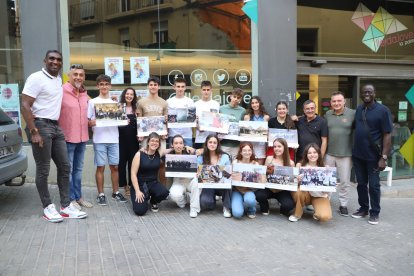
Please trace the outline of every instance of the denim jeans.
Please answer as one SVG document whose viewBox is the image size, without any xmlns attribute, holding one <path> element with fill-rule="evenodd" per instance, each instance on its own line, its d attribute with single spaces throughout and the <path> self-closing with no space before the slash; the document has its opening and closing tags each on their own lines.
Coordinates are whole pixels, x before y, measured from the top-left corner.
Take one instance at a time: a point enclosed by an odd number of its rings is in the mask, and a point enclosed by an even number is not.
<svg viewBox="0 0 414 276">
<path fill-rule="evenodd" d="M 52 203 L 48 187 L 48 178 L 50 170 L 50 161 L 53 160 L 57 168 L 57 182 L 59 190 L 61 206 L 65 208 L 70 204 L 69 195 L 69 180 L 70 164 L 67 155 L 67 151 L 64 133 L 58 125 L 50 122 L 35 120 L 35 126 L 39 129 L 39 133 L 43 139 L 43 147 L 40 147 L 38 143 L 34 144 L 32 142 L 32 149 L 33 155 L 36 165 L 36 180 L 35 178 L 36 185 L 43 207 L 44 208 Z"/>
<path fill-rule="evenodd" d="M 378 161 L 364 160 L 357 158 L 353 156 L 352 159 L 357 180 L 358 184 L 357 186 L 358 198 L 358 202 L 360 206 L 360 211 L 368 211 L 371 204 L 370 214 L 377 216 L 380 212 L 380 198 L 381 194 L 380 189 L 380 180 L 378 168 Z"/>
<path fill-rule="evenodd" d="M 84 155 L 86 146 L 86 142 L 72 143 L 66 142 L 68 157 L 71 166 L 70 177 L 69 175 L 70 185 L 70 201 L 76 200 L 77 202 L 82 197 L 81 188 L 82 173 L 84 162 Z"/>
<path fill-rule="evenodd" d="M 237 190 L 233 190 L 231 198 L 232 213 L 235 218 L 240 218 L 243 216 L 244 212 L 244 205 L 246 205 L 247 209 L 247 213 L 248 215 L 255 214 L 256 212 L 256 200 L 255 193 L 252 191 L 248 191 L 243 194 Z"/>
</svg>

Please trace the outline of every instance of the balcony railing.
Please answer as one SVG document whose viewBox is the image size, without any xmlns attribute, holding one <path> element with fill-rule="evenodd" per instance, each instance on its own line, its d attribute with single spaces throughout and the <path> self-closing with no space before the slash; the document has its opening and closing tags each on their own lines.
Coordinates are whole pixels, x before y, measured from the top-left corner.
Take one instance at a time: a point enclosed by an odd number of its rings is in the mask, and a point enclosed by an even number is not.
<svg viewBox="0 0 414 276">
<path fill-rule="evenodd" d="M 106 15 L 107 19 L 110 19 L 124 16 L 153 11 L 157 11 L 158 5 L 161 10 L 168 8 L 172 8 L 172 0 L 106 0 Z"/>
<path fill-rule="evenodd" d="M 93 0 L 88 1 L 84 1 L 80 3 L 71 4 L 69 8 L 70 26 L 76 26 L 97 23 L 102 20 L 102 9 L 100 5 L 102 1 Z"/>
</svg>

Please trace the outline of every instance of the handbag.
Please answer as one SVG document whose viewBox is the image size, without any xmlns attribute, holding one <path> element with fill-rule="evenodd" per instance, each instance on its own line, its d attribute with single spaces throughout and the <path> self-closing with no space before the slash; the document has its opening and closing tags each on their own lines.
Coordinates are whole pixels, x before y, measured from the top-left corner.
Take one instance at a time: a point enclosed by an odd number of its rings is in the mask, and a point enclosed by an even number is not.
<svg viewBox="0 0 414 276">
<path fill-rule="evenodd" d="M 367 123 L 366 116 L 366 112 L 367 108 L 365 108 L 362 112 L 362 117 L 364 124 L 364 126 L 367 132 L 369 141 L 372 147 L 374 148 L 380 158 L 382 155 L 382 148 L 381 144 L 383 143 L 376 143 L 374 142 L 370 132 L 370 129 Z"/>
</svg>

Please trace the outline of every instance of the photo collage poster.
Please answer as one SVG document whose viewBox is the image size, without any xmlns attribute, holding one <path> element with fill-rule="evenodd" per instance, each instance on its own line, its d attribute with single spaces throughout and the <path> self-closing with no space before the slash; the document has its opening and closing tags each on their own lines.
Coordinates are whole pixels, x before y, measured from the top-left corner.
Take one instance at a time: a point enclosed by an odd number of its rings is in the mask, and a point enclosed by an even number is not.
<svg viewBox="0 0 414 276">
<path fill-rule="evenodd" d="M 150 116 L 148 117 L 137 117 L 137 136 L 140 137 L 144 137 L 149 136 L 150 133 L 155 132 L 159 135 L 167 135 L 168 133 L 166 124 L 164 116 Z"/>
<path fill-rule="evenodd" d="M 281 129 L 269 128 L 268 133 L 268 146 L 271 147 L 273 146 L 273 143 L 276 138 L 281 138 L 285 139 L 287 143 L 289 148 L 297 148 L 299 147 L 297 130 L 295 129 Z"/>
<path fill-rule="evenodd" d="M 179 154 L 167 154 L 165 158 L 165 177 L 175 177 L 192 178 L 196 177 L 198 165 L 197 164 L 197 155 Z"/>
<path fill-rule="evenodd" d="M 267 167 L 267 171 L 266 175 L 267 179 L 266 188 L 273 189 L 293 191 L 298 191 L 298 180 L 297 178 L 299 170 L 295 167 L 282 166 L 268 165 Z"/>
<path fill-rule="evenodd" d="M 120 126 L 128 125 L 128 119 L 126 114 L 126 110 L 125 104 L 121 104 L 116 102 L 110 103 L 104 102 L 106 103 L 94 103 L 95 111 L 96 127 Z"/>
<path fill-rule="evenodd" d="M 205 111 L 203 111 L 201 117 L 200 119 L 199 117 L 199 126 L 200 130 L 205 131 L 210 131 L 227 134 L 229 130 L 229 119 L 227 115 L 223 114 Z"/>
<path fill-rule="evenodd" d="M 198 165 L 198 187 L 201 188 L 213 188 L 213 189 L 217 188 L 230 189 L 232 186 L 231 176 L 232 174 L 232 165 L 219 166 L 221 165 Z"/>
<path fill-rule="evenodd" d="M 238 163 L 234 163 L 232 170 L 232 185 L 235 186 L 249 187 L 251 188 L 264 189 L 266 182 L 266 166 L 250 164 Z"/>
<path fill-rule="evenodd" d="M 336 167 L 303 167 L 299 169 L 299 174 L 302 178 L 300 186 L 301 191 L 309 191 L 330 192 L 336 192 L 337 176 L 337 172 Z"/>
<path fill-rule="evenodd" d="M 187 128 L 196 127 L 196 110 L 195 105 L 194 107 L 184 108 L 173 108 L 169 107 L 168 110 L 168 128 Z"/>
</svg>

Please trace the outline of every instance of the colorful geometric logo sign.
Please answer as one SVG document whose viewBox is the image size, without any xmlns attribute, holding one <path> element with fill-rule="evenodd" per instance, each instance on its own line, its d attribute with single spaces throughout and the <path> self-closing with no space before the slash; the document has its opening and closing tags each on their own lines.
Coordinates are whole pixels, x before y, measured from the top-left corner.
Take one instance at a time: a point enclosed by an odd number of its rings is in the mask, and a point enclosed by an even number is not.
<svg viewBox="0 0 414 276">
<path fill-rule="evenodd" d="M 243 12 L 256 24 L 258 23 L 258 0 L 251 0 L 247 1 L 245 0 L 245 3 L 243 7 L 242 8 Z"/>
<path fill-rule="evenodd" d="M 405 26 L 392 15 L 382 7 L 379 7 L 375 14 L 370 10 L 363 4 L 360 2 L 352 17 L 352 21 L 359 27 L 365 31 L 364 37 L 362 38 L 362 42 L 373 51 L 376 52 L 378 51 L 382 42 L 386 35 L 402 31 L 408 28 Z"/>
<path fill-rule="evenodd" d="M 404 144 L 400 149 L 400 154 L 404 157 L 411 167 L 414 167 L 414 135 L 413 133 L 410 137 Z M 406 92 L 405 97 L 409 100 L 410 104 L 414 106 L 414 85 Z"/>
</svg>

